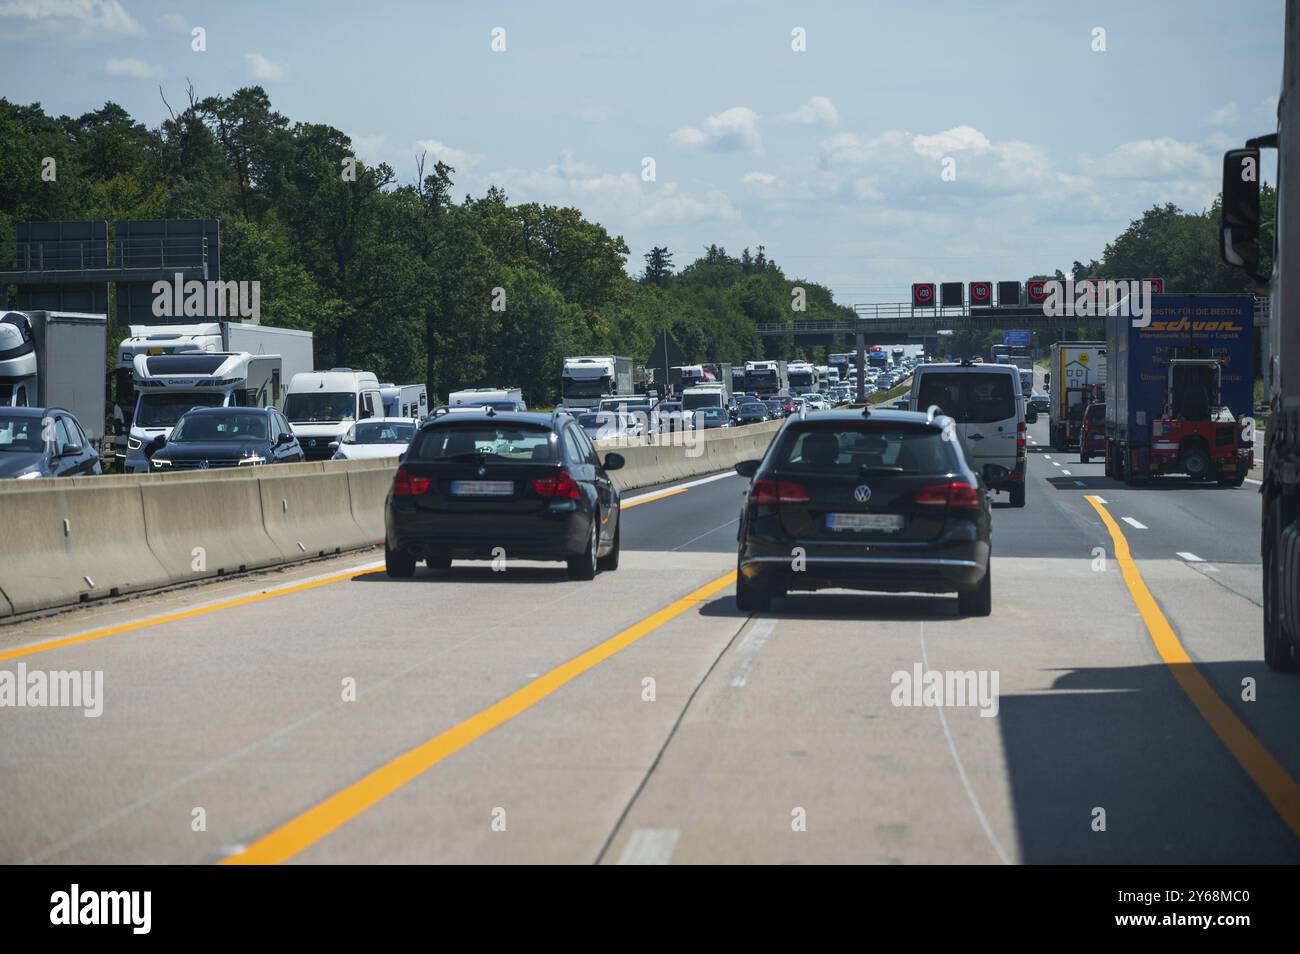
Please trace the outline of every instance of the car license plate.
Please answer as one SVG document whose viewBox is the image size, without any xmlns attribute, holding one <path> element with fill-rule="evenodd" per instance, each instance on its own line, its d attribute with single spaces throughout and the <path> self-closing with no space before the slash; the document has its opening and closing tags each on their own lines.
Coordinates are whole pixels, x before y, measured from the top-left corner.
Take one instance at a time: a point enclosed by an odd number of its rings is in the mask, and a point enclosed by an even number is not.
<svg viewBox="0 0 1300 954">
<path fill-rule="evenodd" d="M 868 530 L 895 531 L 903 528 L 904 520 L 903 515 L 893 514 L 830 513 L 826 517 L 826 529 L 834 531 L 863 531 Z"/>
<path fill-rule="evenodd" d="M 456 496 L 511 496 L 514 492 L 514 481 L 471 481 L 457 480 L 451 482 L 451 495 Z"/>
</svg>

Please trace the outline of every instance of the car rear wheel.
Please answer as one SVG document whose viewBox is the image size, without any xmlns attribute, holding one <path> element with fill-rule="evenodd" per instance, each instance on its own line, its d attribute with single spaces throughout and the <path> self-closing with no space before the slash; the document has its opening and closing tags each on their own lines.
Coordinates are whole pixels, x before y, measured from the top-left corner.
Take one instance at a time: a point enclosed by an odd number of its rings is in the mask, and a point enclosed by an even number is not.
<svg viewBox="0 0 1300 954">
<path fill-rule="evenodd" d="M 736 603 L 739 610 L 746 612 L 762 612 L 770 609 L 771 596 L 768 592 L 747 581 L 744 575 L 738 571 L 736 586 Z"/>
<path fill-rule="evenodd" d="M 415 558 L 410 554 L 392 550 L 385 544 L 385 561 L 387 575 L 392 578 L 409 578 L 414 576 L 416 562 Z"/>
<path fill-rule="evenodd" d="M 1013 508 L 1024 508 L 1026 500 L 1026 486 L 1022 483 L 1010 487 L 1010 503 Z"/>
<path fill-rule="evenodd" d="M 1085 464 L 1089 463 L 1090 459 L 1089 455 L 1086 449 L 1081 448 L 1080 455 L 1080 463 Z"/>
<path fill-rule="evenodd" d="M 960 614 L 964 616 L 989 616 L 991 612 L 991 562 L 979 584 L 973 591 L 958 594 L 958 609 Z"/>
<path fill-rule="evenodd" d="M 617 520 L 614 540 L 610 550 L 604 557 L 600 557 L 598 563 L 599 570 L 604 572 L 617 570 L 619 563 L 621 528 L 621 513 L 619 513 Z"/>
<path fill-rule="evenodd" d="M 582 555 L 568 558 L 566 562 L 569 579 L 587 581 L 594 579 L 599 569 L 597 551 L 597 539 L 599 523 L 599 512 L 593 512 L 587 547 Z"/>
</svg>

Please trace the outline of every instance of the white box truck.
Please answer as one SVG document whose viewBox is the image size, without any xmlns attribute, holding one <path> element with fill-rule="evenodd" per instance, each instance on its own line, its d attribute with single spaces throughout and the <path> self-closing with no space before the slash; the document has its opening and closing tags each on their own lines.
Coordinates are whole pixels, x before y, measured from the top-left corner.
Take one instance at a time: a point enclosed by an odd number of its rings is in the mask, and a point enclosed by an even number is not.
<svg viewBox="0 0 1300 954">
<path fill-rule="evenodd" d="M 1106 383 L 1106 342 L 1057 342 L 1051 345 L 1049 367 L 1049 438 L 1052 448 L 1065 450 L 1078 445 L 1079 433 L 1087 405 L 1102 398 L 1097 396 Z"/>
<path fill-rule="evenodd" d="M 0 406 L 62 407 L 74 415 L 98 452 L 102 453 L 105 422 L 105 396 L 104 379 L 107 319 L 105 314 L 41 311 L 15 312 L 0 314 Z"/>
</svg>

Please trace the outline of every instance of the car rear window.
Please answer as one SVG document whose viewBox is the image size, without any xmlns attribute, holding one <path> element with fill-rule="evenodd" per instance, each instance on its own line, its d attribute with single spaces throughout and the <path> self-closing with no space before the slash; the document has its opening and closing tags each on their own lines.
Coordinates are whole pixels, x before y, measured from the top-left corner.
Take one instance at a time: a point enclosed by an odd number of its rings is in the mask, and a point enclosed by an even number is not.
<svg viewBox="0 0 1300 954">
<path fill-rule="evenodd" d="M 511 424 L 496 425 L 476 422 L 472 423 L 443 425 L 424 429 L 416 436 L 406 459 L 424 462 L 479 455 L 492 460 L 552 462 L 557 459 L 556 441 L 553 432 L 546 427 Z"/>
<path fill-rule="evenodd" d="M 921 375 L 918 393 L 917 408 L 927 408 L 932 405 L 938 405 L 944 414 L 950 416 L 959 423 L 989 423 L 1018 417 L 1011 375 L 999 372 L 986 373 L 972 372 L 932 372 Z"/>
<path fill-rule="evenodd" d="M 944 440 L 940 430 L 930 425 L 864 421 L 859 422 L 821 422 L 788 429 L 773 455 L 771 464 L 781 471 L 857 474 L 866 469 L 890 469 L 907 473 L 940 474 L 951 472 L 955 466 L 951 443 Z"/>
</svg>

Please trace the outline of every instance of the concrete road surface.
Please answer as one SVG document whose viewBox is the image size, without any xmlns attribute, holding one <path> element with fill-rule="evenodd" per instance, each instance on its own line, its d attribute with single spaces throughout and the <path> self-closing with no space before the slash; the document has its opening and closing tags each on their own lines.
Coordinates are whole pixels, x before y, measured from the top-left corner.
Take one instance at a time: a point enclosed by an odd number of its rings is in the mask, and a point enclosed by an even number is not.
<svg viewBox="0 0 1300 954">
<path fill-rule="evenodd" d="M 1300 680 L 1269 673 L 1261 659 L 1257 487 L 1196 486 L 1176 478 L 1129 490 L 1102 476 L 1100 466 L 1046 449 L 1046 417 L 1032 427 L 1027 507 L 1014 511 L 999 495 L 994 517 L 993 614 L 984 620 L 958 617 L 955 597 L 825 592 L 777 600 L 768 614 L 739 614 L 733 598 L 736 523 L 745 482 L 734 476 L 635 495 L 625 514 L 622 567 L 589 583 L 567 581 L 561 564 L 459 564 L 406 581 L 389 580 L 370 553 L 88 609 L 0 629 L 0 668 L 102 671 L 103 714 L 88 719 L 80 709 L 0 708 L 0 860 L 11 862 L 976 862 L 1294 862 L 1300 859 L 1295 778 L 1300 778 Z M 919 670 L 984 679 L 986 704 L 937 707 L 898 689 Z"/>
</svg>

